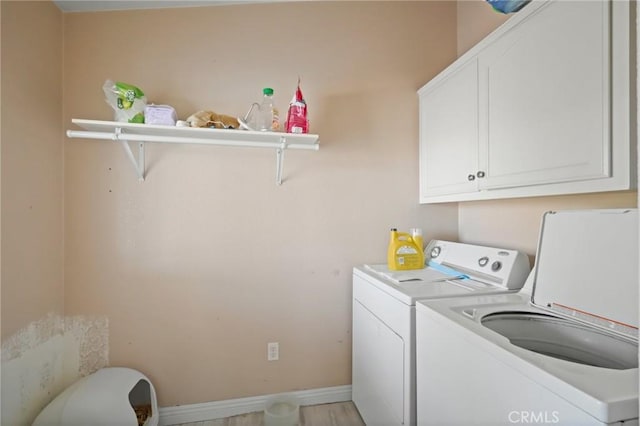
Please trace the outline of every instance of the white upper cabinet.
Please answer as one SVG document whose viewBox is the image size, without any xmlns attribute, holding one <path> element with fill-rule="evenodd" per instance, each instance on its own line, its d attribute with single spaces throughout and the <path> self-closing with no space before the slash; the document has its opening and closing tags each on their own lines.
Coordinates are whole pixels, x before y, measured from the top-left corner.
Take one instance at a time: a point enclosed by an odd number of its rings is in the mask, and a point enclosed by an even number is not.
<svg viewBox="0 0 640 426">
<path fill-rule="evenodd" d="M 421 182 L 425 185 L 421 189 L 429 194 L 437 195 L 454 193 L 458 194 L 477 191 L 475 172 L 478 162 L 478 61 L 475 58 L 456 67 L 422 93 L 419 99 L 420 117 L 420 136 L 427 141 L 437 141 L 437 143 L 420 143 Z"/>
<path fill-rule="evenodd" d="M 481 134 L 480 144 L 483 157 L 481 163 L 486 169 L 484 188 L 497 188 L 608 177 L 610 171 L 608 157 L 610 142 L 608 131 L 609 92 L 608 3 L 601 1 L 579 2 L 557 1 L 537 10 L 527 21 L 534 21 L 532 26 L 525 22 L 516 29 L 509 31 L 479 56 L 483 66 L 480 80 L 483 92 L 487 93 L 486 102 L 482 111 L 486 125 Z M 566 26 L 571 23 L 569 32 Z"/>
<path fill-rule="evenodd" d="M 420 90 L 420 201 L 425 203 L 578 193 L 632 189 L 635 185 L 635 160 L 631 155 L 631 129 L 635 124 L 630 108 L 630 15 L 628 2 L 558 0 L 531 3 Z"/>
</svg>

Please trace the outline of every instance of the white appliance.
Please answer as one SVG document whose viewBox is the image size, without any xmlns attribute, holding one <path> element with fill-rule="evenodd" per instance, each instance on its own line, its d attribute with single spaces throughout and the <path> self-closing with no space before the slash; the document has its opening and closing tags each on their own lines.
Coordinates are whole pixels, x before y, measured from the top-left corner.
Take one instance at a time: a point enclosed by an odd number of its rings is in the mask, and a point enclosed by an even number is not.
<svg viewBox="0 0 640 426">
<path fill-rule="evenodd" d="M 415 425 L 416 417 L 415 394 L 415 305 L 417 300 L 450 297 L 468 296 L 472 294 L 493 294 L 516 291 L 521 288 L 530 270 L 528 256 L 516 251 L 471 245 L 438 240 L 432 240 L 425 250 L 427 267 L 420 270 L 392 272 L 384 265 L 367 265 L 353 269 L 353 337 L 352 368 L 352 398 L 366 424 L 372 426 Z"/>
<path fill-rule="evenodd" d="M 638 425 L 638 214 L 637 209 L 549 212 L 544 215 L 537 250 L 536 266 L 520 293 L 419 302 L 416 307 L 417 371 L 417 413 L 419 425 L 502 425 L 525 424 L 592 425 Z"/>
</svg>

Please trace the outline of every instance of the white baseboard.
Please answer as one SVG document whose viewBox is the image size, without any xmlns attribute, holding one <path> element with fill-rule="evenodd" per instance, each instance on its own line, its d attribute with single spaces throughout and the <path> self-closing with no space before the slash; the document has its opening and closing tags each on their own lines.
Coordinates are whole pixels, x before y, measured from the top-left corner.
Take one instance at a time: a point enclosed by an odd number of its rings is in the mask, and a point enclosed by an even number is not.
<svg viewBox="0 0 640 426">
<path fill-rule="evenodd" d="M 264 395 L 262 396 L 250 397 L 228 400 L 161 408 L 159 410 L 159 426 L 165 426 L 217 419 L 264 410 L 266 399 L 274 395 Z M 299 398 L 301 406 L 350 401 L 352 397 L 351 385 L 339 386 L 299 391 L 289 392 Z"/>
</svg>

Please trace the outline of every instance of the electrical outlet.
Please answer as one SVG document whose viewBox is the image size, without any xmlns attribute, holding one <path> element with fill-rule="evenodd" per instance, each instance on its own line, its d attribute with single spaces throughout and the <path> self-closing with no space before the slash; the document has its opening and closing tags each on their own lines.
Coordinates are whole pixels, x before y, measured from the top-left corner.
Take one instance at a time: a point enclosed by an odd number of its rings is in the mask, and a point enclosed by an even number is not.
<svg viewBox="0 0 640 426">
<path fill-rule="evenodd" d="M 279 358 L 279 343 L 277 342 L 270 342 L 269 344 L 268 342 L 267 355 L 267 360 L 270 361 L 277 361 Z"/>
</svg>

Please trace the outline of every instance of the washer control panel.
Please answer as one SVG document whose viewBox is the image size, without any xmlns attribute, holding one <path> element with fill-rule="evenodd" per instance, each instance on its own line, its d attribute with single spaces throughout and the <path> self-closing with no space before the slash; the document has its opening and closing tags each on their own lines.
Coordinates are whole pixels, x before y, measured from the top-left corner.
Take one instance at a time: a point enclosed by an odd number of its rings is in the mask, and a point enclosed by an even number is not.
<svg viewBox="0 0 640 426">
<path fill-rule="evenodd" d="M 432 240 L 425 249 L 426 263 L 433 262 L 455 269 L 468 276 L 472 279 L 494 285 L 499 285 L 509 289 L 521 289 L 530 271 L 528 255 L 518 251 L 438 240 Z"/>
</svg>

